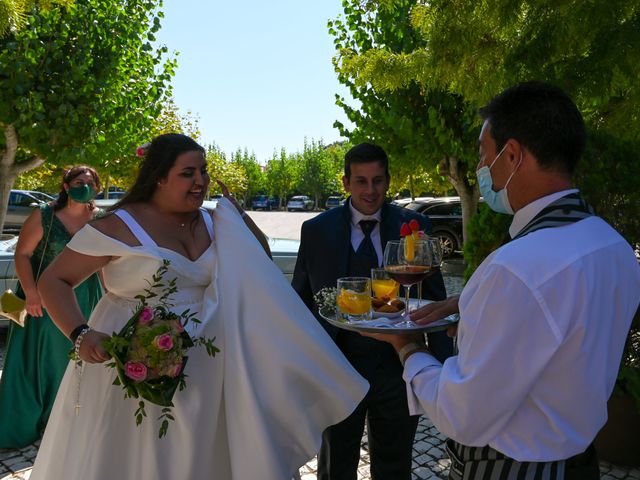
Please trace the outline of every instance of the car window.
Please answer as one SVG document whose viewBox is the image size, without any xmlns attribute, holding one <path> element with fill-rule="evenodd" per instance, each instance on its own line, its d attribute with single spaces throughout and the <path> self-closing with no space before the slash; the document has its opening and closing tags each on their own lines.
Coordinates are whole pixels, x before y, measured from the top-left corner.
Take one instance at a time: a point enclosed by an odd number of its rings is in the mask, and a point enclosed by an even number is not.
<svg viewBox="0 0 640 480">
<path fill-rule="evenodd" d="M 428 215 L 455 216 L 459 216 L 462 214 L 461 209 L 461 205 L 456 203 L 444 203 L 435 205 L 429 206 L 428 204 L 422 212 Z"/>
<path fill-rule="evenodd" d="M 10 202 L 9 200 L 10 205 L 19 206 L 30 206 L 30 204 L 37 202 L 37 200 L 29 196 L 22 193 L 16 192 L 10 193 Z"/>
<path fill-rule="evenodd" d="M 54 199 L 53 198 L 53 197 L 41 192 L 32 192 L 31 195 L 44 202 L 48 202 Z"/>
<path fill-rule="evenodd" d="M 422 212 L 429 206 L 421 202 L 411 202 L 404 207 L 411 210 Z"/>
</svg>

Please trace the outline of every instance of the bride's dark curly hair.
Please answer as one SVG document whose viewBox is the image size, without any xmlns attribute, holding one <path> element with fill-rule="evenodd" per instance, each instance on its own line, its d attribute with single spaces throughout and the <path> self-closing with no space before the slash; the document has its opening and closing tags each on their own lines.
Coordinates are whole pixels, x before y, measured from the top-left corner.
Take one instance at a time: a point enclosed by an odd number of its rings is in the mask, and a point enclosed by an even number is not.
<svg viewBox="0 0 640 480">
<path fill-rule="evenodd" d="M 206 150 L 191 138 L 182 134 L 170 133 L 160 135 L 154 138 L 144 154 L 135 183 L 129 191 L 119 202 L 112 206 L 109 210 L 114 210 L 128 204 L 148 201 L 153 195 L 157 188 L 159 181 L 166 178 L 169 171 L 174 165 L 178 156 L 184 153 L 192 151 L 199 151 L 204 155 Z"/>
</svg>

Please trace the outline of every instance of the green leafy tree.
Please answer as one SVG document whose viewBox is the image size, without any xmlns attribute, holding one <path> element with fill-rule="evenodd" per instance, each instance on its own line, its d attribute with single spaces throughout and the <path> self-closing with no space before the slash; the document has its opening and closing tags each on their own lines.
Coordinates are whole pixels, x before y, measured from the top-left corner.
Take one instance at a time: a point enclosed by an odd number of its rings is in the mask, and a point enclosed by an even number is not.
<svg viewBox="0 0 640 480">
<path fill-rule="evenodd" d="M 0 141 L 0 227 L 4 222 L 9 192 L 17 176 L 47 161 L 51 165 L 61 166 L 76 163 L 84 163 L 109 170 L 112 162 L 134 151 L 136 146 L 143 142 L 162 109 L 162 101 L 169 93 L 175 62 L 163 60 L 167 47 L 153 48 L 152 43 L 160 26 L 159 0 L 77 0 L 70 7 L 55 6 L 47 10 L 33 10 L 24 28 L 0 40 L 0 129 L 3 137 Z"/>
<path fill-rule="evenodd" d="M 278 196 L 280 202 L 279 207 L 281 208 L 286 204 L 288 196 L 293 193 L 296 184 L 297 176 L 297 166 L 295 157 L 287 155 L 286 150 L 282 148 L 279 155 L 275 152 L 272 157 L 268 162 L 265 170 L 267 189 L 271 192 Z"/>
<path fill-rule="evenodd" d="M 173 132 L 185 134 L 193 138 L 198 138 L 200 134 L 198 123 L 198 119 L 189 112 L 182 115 L 171 98 L 163 102 L 161 114 L 156 120 L 148 136 L 149 140 L 160 134 Z M 125 189 L 129 188 L 133 183 L 137 175 L 137 169 L 140 159 L 132 152 L 125 152 L 121 158 L 112 159 L 98 169 L 99 170 L 105 198 L 110 186 L 114 186 Z M 59 191 L 61 178 L 65 167 L 48 163 L 24 173 L 17 178 L 14 187 L 19 189 L 38 190 L 51 193 Z"/>
<path fill-rule="evenodd" d="M 244 168 L 238 164 L 227 160 L 225 155 L 217 145 L 213 144 L 207 148 L 206 156 L 209 173 L 212 180 L 210 187 L 210 191 L 216 193 L 222 193 L 214 179 L 218 179 L 224 183 L 232 194 L 238 197 L 242 197 L 246 192 L 248 183 Z"/>
<path fill-rule="evenodd" d="M 299 167 L 299 187 L 300 191 L 312 196 L 314 200 L 314 205 L 316 209 L 319 207 L 323 198 L 333 191 L 335 187 L 335 172 L 334 163 L 322 141 L 315 141 L 313 139 L 309 142 L 305 139 Z"/>
<path fill-rule="evenodd" d="M 42 9 L 49 9 L 55 4 L 64 5 L 68 6 L 72 4 L 72 0 L 51 0 L 47 1 L 39 0 L 0 0 L 0 38 L 9 34 L 9 33 L 17 31 L 26 25 L 28 12 L 35 7 Z"/>
<path fill-rule="evenodd" d="M 340 82 L 349 87 L 351 95 L 360 103 L 358 107 L 349 106 L 344 98 L 337 96 L 337 103 L 356 126 L 351 132 L 338 122 L 335 124 L 354 144 L 367 139 L 379 144 L 388 152 L 393 181 L 392 188 L 396 192 L 408 187 L 413 197 L 417 191 L 416 179 L 438 172 L 452 184 L 460 196 L 463 208 L 464 230 L 468 219 L 476 210 L 479 193 L 475 184 L 474 172 L 477 161 L 477 130 L 476 107 L 459 96 L 435 87 L 397 79 L 398 86 L 393 88 L 377 82 L 377 77 L 382 75 L 385 79 L 394 77 L 394 65 L 386 64 L 383 72 L 368 68 L 367 60 L 379 54 L 405 55 L 425 48 L 425 41 L 411 23 L 411 12 L 418 0 L 399 0 L 392 2 L 377 2 L 354 0 L 345 0 L 343 4 L 344 16 L 329 22 L 329 32 L 333 35 L 337 54 L 333 60 Z"/>
<path fill-rule="evenodd" d="M 242 199 L 244 207 L 249 208 L 252 197 L 258 194 L 265 193 L 266 185 L 266 177 L 262 167 L 257 161 L 254 153 L 249 154 L 246 148 L 244 150 L 238 149 L 231 157 L 231 161 L 243 169 L 247 180 L 247 186 Z"/>
<path fill-rule="evenodd" d="M 345 155 L 352 146 L 351 142 L 345 141 L 337 141 L 325 147 L 325 151 L 331 166 L 332 176 L 328 182 L 327 189 L 330 194 L 334 194 L 345 195 L 345 191 L 343 186 L 342 179 L 344 175 L 344 159 Z"/>
</svg>

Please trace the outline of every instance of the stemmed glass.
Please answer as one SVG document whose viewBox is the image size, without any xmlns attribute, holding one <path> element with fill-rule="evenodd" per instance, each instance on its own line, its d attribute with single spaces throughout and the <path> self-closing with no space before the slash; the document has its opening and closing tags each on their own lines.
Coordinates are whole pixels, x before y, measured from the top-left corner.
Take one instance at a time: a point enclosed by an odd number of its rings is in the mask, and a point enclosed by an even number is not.
<svg viewBox="0 0 640 480">
<path fill-rule="evenodd" d="M 397 241 L 391 241 L 387 242 L 384 253 L 384 265 L 385 269 L 393 279 L 399 282 L 404 287 L 405 299 L 405 310 L 402 321 L 395 324 L 398 326 L 416 326 L 410 319 L 409 308 L 409 292 L 411 286 L 420 282 L 430 273 L 433 261 L 432 248 L 427 239 L 411 240 L 402 239 Z"/>
<path fill-rule="evenodd" d="M 428 275 L 430 275 L 440 271 L 443 258 L 443 251 L 442 244 L 440 239 L 436 237 L 425 237 L 425 240 L 429 243 L 429 247 L 431 250 L 432 260 L 431 269 Z M 416 310 L 421 307 L 422 297 L 422 282 L 417 283 L 417 297 L 418 297 Z"/>
</svg>

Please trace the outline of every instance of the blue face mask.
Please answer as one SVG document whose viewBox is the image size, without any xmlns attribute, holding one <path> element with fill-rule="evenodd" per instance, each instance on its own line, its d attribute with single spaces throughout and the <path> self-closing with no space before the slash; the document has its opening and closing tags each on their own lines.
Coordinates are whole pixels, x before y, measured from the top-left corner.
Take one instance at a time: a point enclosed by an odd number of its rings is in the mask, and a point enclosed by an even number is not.
<svg viewBox="0 0 640 480">
<path fill-rule="evenodd" d="M 490 170 L 506 148 L 507 144 L 501 150 L 496 156 L 490 166 L 484 166 L 476 171 L 477 179 L 480 192 L 486 204 L 495 212 L 513 215 L 514 212 L 509 202 L 507 192 L 507 187 L 522 161 L 522 154 L 519 162 L 516 168 L 508 179 L 504 187 L 497 192 L 493 190 L 493 183 Z"/>
</svg>

